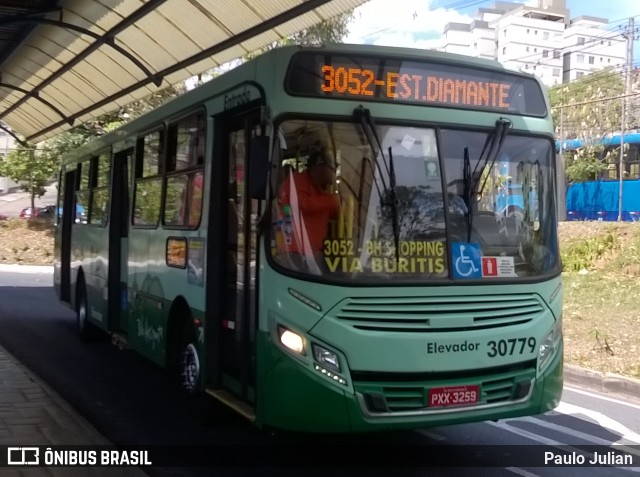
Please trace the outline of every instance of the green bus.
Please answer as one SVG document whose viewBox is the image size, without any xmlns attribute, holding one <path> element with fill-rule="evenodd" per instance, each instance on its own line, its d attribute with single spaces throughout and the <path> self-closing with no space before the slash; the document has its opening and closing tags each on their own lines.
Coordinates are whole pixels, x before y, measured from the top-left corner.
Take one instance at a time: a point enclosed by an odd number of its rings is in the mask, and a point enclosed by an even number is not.
<svg viewBox="0 0 640 477">
<path fill-rule="evenodd" d="M 360 45 L 329 45 L 321 47 L 285 47 L 265 53 L 74 151 L 61 161 L 54 282 L 59 299 L 76 311 L 79 335 L 86 340 L 107 333 L 115 344 L 135 351 L 166 369 L 193 399 L 214 398 L 262 427 L 315 432 L 351 432 L 424 427 L 531 415 L 554 409 L 562 392 L 562 289 L 556 214 L 556 172 L 552 118 L 544 88 L 535 77 L 508 70 L 496 62 L 439 52 Z M 518 188 L 529 202 L 521 214 L 505 214 L 499 207 L 501 193 Z M 324 183 L 312 182 L 314 168 L 323 165 Z"/>
</svg>

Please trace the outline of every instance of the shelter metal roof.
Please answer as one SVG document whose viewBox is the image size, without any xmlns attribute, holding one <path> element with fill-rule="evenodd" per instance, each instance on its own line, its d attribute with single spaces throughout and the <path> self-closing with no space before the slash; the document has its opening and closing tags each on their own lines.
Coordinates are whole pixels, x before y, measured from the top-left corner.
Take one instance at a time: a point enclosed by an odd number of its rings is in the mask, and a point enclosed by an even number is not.
<svg viewBox="0 0 640 477">
<path fill-rule="evenodd" d="M 31 142 L 43 140 L 166 87 L 254 51 L 284 37 L 356 7 L 367 0 L 0 0 L 0 121 Z"/>
</svg>

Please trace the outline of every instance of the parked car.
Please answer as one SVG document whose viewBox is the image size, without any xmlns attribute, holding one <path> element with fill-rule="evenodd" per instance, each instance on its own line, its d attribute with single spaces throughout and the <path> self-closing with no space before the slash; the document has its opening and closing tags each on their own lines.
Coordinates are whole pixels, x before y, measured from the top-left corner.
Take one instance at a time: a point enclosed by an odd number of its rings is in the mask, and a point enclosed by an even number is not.
<svg viewBox="0 0 640 477">
<path fill-rule="evenodd" d="M 22 219 L 37 218 L 48 219 L 52 219 L 55 214 L 55 205 L 47 205 L 49 206 L 35 207 L 33 211 L 31 207 L 24 208 L 20 213 L 19 216 Z"/>
<path fill-rule="evenodd" d="M 3 220 L 8 220 L 9 218 L 9 217 L 3 214 L 0 214 L 0 221 Z"/>
</svg>

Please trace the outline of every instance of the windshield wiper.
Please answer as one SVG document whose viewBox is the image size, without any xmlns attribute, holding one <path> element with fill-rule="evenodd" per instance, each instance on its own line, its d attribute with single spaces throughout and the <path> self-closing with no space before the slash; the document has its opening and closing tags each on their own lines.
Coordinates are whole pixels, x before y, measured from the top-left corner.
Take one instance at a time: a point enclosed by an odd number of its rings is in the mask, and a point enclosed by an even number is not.
<svg viewBox="0 0 640 477">
<path fill-rule="evenodd" d="M 467 242 L 470 242 L 471 238 L 472 214 L 472 196 L 470 164 L 469 148 L 465 146 L 463 156 L 463 181 L 464 189 L 463 193 L 465 202 L 467 207 Z"/>
<path fill-rule="evenodd" d="M 381 194 L 375 176 L 374 179 L 382 207 L 389 207 L 392 215 L 392 226 L 396 256 L 396 260 L 399 261 L 399 229 L 397 203 L 397 199 L 395 190 L 396 186 L 396 181 L 392 150 L 391 145 L 388 150 L 389 154 L 389 159 L 388 163 L 385 157 L 380 139 L 372 116 L 369 109 L 364 108 L 362 105 L 354 109 L 353 115 L 359 122 L 376 159 L 375 149 L 374 144 L 376 144 L 384 165 L 384 173 L 378 159 L 374 160 L 383 189 L 383 194 Z M 389 179 L 389 186 L 387 187 L 384 177 L 385 171 Z M 372 136 L 375 142 L 372 140 Z"/>
<path fill-rule="evenodd" d="M 492 146 L 496 145 L 495 150 L 491 156 L 491 161 L 489 165 L 488 171 L 491 171 L 499 155 L 508 131 L 512 124 L 508 119 L 501 118 L 496 121 L 496 128 L 493 135 Z M 481 196 L 490 174 L 486 174 L 483 182 L 478 192 Z M 490 156 L 488 155 L 484 165 L 486 165 Z M 489 151 L 491 154 L 491 149 Z"/>
<path fill-rule="evenodd" d="M 375 138 L 377 134 L 372 124 L 372 119 L 369 110 L 360 106 L 353 110 L 354 119 L 358 120 L 373 154 L 376 158 L 373 136 Z M 378 161 L 371 158 L 367 158 L 372 164 L 372 169 L 377 170 L 378 174 L 374 174 L 374 181 L 381 205 L 385 203 L 388 192 L 388 188 L 384 179 L 384 173 Z M 378 179 L 382 184 L 382 191 L 381 193 L 378 183 Z M 377 141 L 379 144 L 379 139 Z"/>
<path fill-rule="evenodd" d="M 399 264 L 399 226 L 398 222 L 397 199 L 395 191 L 396 185 L 396 181 L 392 150 L 390 145 L 388 149 L 389 157 L 390 179 L 390 196 L 392 215 L 392 225 L 396 255 L 396 260 Z"/>
<path fill-rule="evenodd" d="M 467 219 L 467 242 L 471 241 L 471 232 L 473 220 L 473 210 L 475 201 L 475 197 L 481 196 L 490 174 L 500 153 L 507 134 L 512 125 L 510 120 L 503 118 L 499 118 L 496 122 L 495 130 L 487 137 L 482 151 L 474 168 L 473 173 L 470 173 L 470 162 L 468 148 L 464 148 L 463 171 L 463 178 L 468 210 Z M 487 165 L 490 165 L 482 183 L 481 187 L 477 189 L 478 184 Z M 482 168 L 478 169 L 482 162 Z"/>
</svg>

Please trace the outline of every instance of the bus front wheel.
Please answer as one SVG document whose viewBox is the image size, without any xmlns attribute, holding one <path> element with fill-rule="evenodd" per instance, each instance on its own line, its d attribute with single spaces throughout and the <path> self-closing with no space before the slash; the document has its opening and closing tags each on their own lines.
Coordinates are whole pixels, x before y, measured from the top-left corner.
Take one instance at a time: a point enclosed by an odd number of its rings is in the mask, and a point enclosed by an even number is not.
<svg viewBox="0 0 640 477">
<path fill-rule="evenodd" d="M 196 394 L 200 390 L 201 370 L 201 364 L 197 349 L 193 340 L 184 340 L 179 355 L 179 363 L 178 367 L 179 373 L 179 382 L 180 388 L 190 395 Z"/>
<path fill-rule="evenodd" d="M 171 354 L 170 370 L 173 380 L 186 401 L 186 406 L 190 415 L 197 421 L 203 423 L 218 423 L 226 421 L 228 412 L 204 391 L 204 382 L 202 357 L 198 352 L 196 328 L 186 320 L 174 336 Z"/>
<path fill-rule="evenodd" d="M 189 314 L 187 319 L 183 319 L 178 323 L 169 339 L 169 359 L 168 364 L 170 373 L 173 380 L 179 389 L 187 395 L 195 395 L 201 388 L 201 383 L 202 363 L 198 352 L 195 327 L 191 324 L 191 320 Z"/>
</svg>

